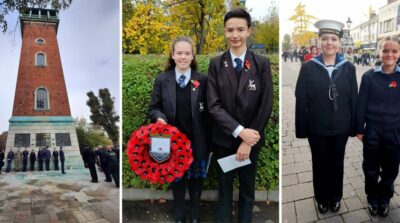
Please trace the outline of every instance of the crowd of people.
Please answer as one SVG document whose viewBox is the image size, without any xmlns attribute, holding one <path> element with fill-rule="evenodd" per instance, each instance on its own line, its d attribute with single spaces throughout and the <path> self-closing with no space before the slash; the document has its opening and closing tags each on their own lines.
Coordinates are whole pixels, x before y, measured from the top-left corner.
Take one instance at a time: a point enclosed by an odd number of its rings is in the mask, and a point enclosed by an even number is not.
<svg viewBox="0 0 400 223">
<path fill-rule="evenodd" d="M 55 147 L 52 153 L 48 147 L 41 147 L 37 152 L 33 149 L 29 152 L 26 146 L 22 151 L 18 147 L 15 152 L 11 147 L 6 155 L 4 151 L 0 151 L 0 175 L 2 172 L 2 167 L 6 164 L 5 172 L 11 172 L 12 168 L 16 172 L 36 171 L 50 171 L 51 161 L 53 162 L 52 168 L 56 171 L 61 170 L 61 174 L 66 174 L 64 165 L 65 163 L 65 156 L 62 147 L 58 149 Z M 83 147 L 82 157 L 86 168 L 89 168 L 92 179 L 91 182 L 98 183 L 98 178 L 96 168 L 96 164 L 100 171 L 104 172 L 106 182 L 112 182 L 113 178 L 116 186 L 119 187 L 119 149 L 111 145 L 103 146 L 99 145 L 94 150 L 87 146 Z M 38 164 L 37 168 L 34 167 Z"/>
<path fill-rule="evenodd" d="M 37 160 L 38 164 L 38 171 L 50 171 L 50 165 L 51 159 L 53 162 L 53 167 L 56 171 L 60 170 L 59 165 L 60 160 L 62 174 L 66 174 L 64 169 L 65 157 L 62 147 L 60 147 L 58 151 L 55 147 L 52 153 L 49 149 L 49 147 L 45 147 L 39 148 L 37 153 L 32 149 L 30 153 L 25 146 L 23 151 L 18 147 L 15 153 L 11 147 L 6 156 L 5 155 L 4 151 L 0 151 L 0 175 L 2 168 L 6 163 L 6 172 L 11 172 L 12 166 L 15 172 L 21 172 L 19 171 L 25 172 L 29 170 L 34 172 L 35 168 L 35 164 Z M 6 157 L 6 162 L 3 161 Z M 29 162 L 29 169 L 28 166 L 28 160 Z"/>
<path fill-rule="evenodd" d="M 93 183 L 97 183 L 99 182 L 96 168 L 96 164 L 98 166 L 98 170 L 103 172 L 105 176 L 105 182 L 112 182 L 113 178 L 115 183 L 116 187 L 119 187 L 119 151 L 118 147 L 114 147 L 111 145 L 104 146 L 98 145 L 94 150 L 88 146 L 84 146 L 82 154 L 83 159 L 85 167 L 89 169 L 92 180 L 90 181 Z"/>
</svg>

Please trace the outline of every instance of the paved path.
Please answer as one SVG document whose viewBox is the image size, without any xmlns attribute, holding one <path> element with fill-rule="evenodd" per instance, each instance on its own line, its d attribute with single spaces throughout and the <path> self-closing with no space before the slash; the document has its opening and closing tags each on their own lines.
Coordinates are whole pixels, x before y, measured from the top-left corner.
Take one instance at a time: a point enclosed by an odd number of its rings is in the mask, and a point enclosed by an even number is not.
<svg viewBox="0 0 400 223">
<path fill-rule="evenodd" d="M 68 171 L 66 175 L 54 171 L 44 172 L 32 172 L 4 173 L 0 175 L 0 222 L 38 222 L 42 223 L 49 222 L 64 222 L 115 223 L 119 222 L 119 190 L 113 183 L 103 182 L 104 174 L 99 172 L 100 183 L 90 183 L 91 178 L 88 169 Z"/>
<path fill-rule="evenodd" d="M 395 183 L 395 194 L 391 202 L 389 216 L 385 218 L 377 217 L 373 217 L 368 214 L 366 208 L 367 204 L 366 197 L 364 190 L 364 177 L 362 169 L 362 143 L 355 138 L 350 138 L 347 144 L 344 165 L 344 192 L 341 207 L 338 213 L 329 212 L 325 214 L 319 214 L 316 208 L 316 204 L 313 195 L 311 154 L 307 140 L 295 138 L 294 127 L 294 122 L 295 102 L 294 91 L 300 65 L 300 63 L 282 62 L 282 113 L 283 111 L 282 120 L 282 171 L 282 219 L 283 223 L 324 222 L 344 222 L 348 223 L 367 222 L 400 222 L 400 179 L 398 178 Z M 362 74 L 370 68 L 357 66 L 357 78 L 360 83 Z"/>
</svg>

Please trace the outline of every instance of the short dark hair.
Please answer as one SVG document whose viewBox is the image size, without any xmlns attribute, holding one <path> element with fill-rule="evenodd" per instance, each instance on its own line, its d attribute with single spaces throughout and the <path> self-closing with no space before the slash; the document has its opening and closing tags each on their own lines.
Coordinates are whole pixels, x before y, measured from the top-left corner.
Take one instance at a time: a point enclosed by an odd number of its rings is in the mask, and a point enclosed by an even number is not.
<svg viewBox="0 0 400 223">
<path fill-rule="evenodd" d="M 232 18 L 241 18 L 246 20 L 248 28 L 252 27 L 251 26 L 251 17 L 250 15 L 245 9 L 241 8 L 236 8 L 226 13 L 224 17 L 224 27 L 225 25 L 227 20 L 231 19 Z"/>
</svg>

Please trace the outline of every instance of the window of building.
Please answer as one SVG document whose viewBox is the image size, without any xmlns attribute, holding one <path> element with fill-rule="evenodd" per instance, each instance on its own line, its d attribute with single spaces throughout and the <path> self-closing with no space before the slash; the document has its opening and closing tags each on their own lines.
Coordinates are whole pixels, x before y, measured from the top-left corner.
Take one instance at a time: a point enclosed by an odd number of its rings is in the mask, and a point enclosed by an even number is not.
<svg viewBox="0 0 400 223">
<path fill-rule="evenodd" d="M 37 89 L 35 93 L 35 109 L 38 110 L 48 110 L 49 108 L 49 97 L 48 92 L 45 88 L 41 87 Z"/>
<path fill-rule="evenodd" d="M 47 146 L 51 146 L 51 140 L 50 133 L 39 133 L 37 134 L 36 135 L 36 146 L 40 146 L 42 147 Z"/>
<path fill-rule="evenodd" d="M 56 146 L 71 146 L 70 134 L 68 133 L 57 133 L 55 134 L 56 138 Z"/>
<path fill-rule="evenodd" d="M 14 145 L 14 147 L 29 147 L 30 145 L 30 134 L 15 134 Z"/>
<path fill-rule="evenodd" d="M 42 67 L 46 66 L 46 58 L 45 54 L 40 52 L 41 53 L 37 53 L 36 56 L 35 62 L 36 66 L 38 66 Z"/>
<path fill-rule="evenodd" d="M 36 39 L 35 42 L 39 45 L 43 45 L 45 43 L 44 39 L 40 38 Z"/>
</svg>

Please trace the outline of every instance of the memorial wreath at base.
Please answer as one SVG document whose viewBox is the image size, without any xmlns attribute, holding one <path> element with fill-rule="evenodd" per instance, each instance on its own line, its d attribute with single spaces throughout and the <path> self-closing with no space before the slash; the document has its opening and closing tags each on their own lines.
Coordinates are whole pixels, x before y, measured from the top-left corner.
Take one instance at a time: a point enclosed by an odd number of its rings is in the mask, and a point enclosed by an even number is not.
<svg viewBox="0 0 400 223">
<path fill-rule="evenodd" d="M 161 184 L 173 182 L 176 178 L 181 178 L 189 168 L 193 160 L 191 144 L 190 140 L 174 126 L 157 122 L 157 123 L 146 125 L 133 132 L 127 146 L 126 152 L 128 157 L 131 168 L 134 172 L 144 180 L 148 180 L 152 183 L 159 183 Z"/>
</svg>

